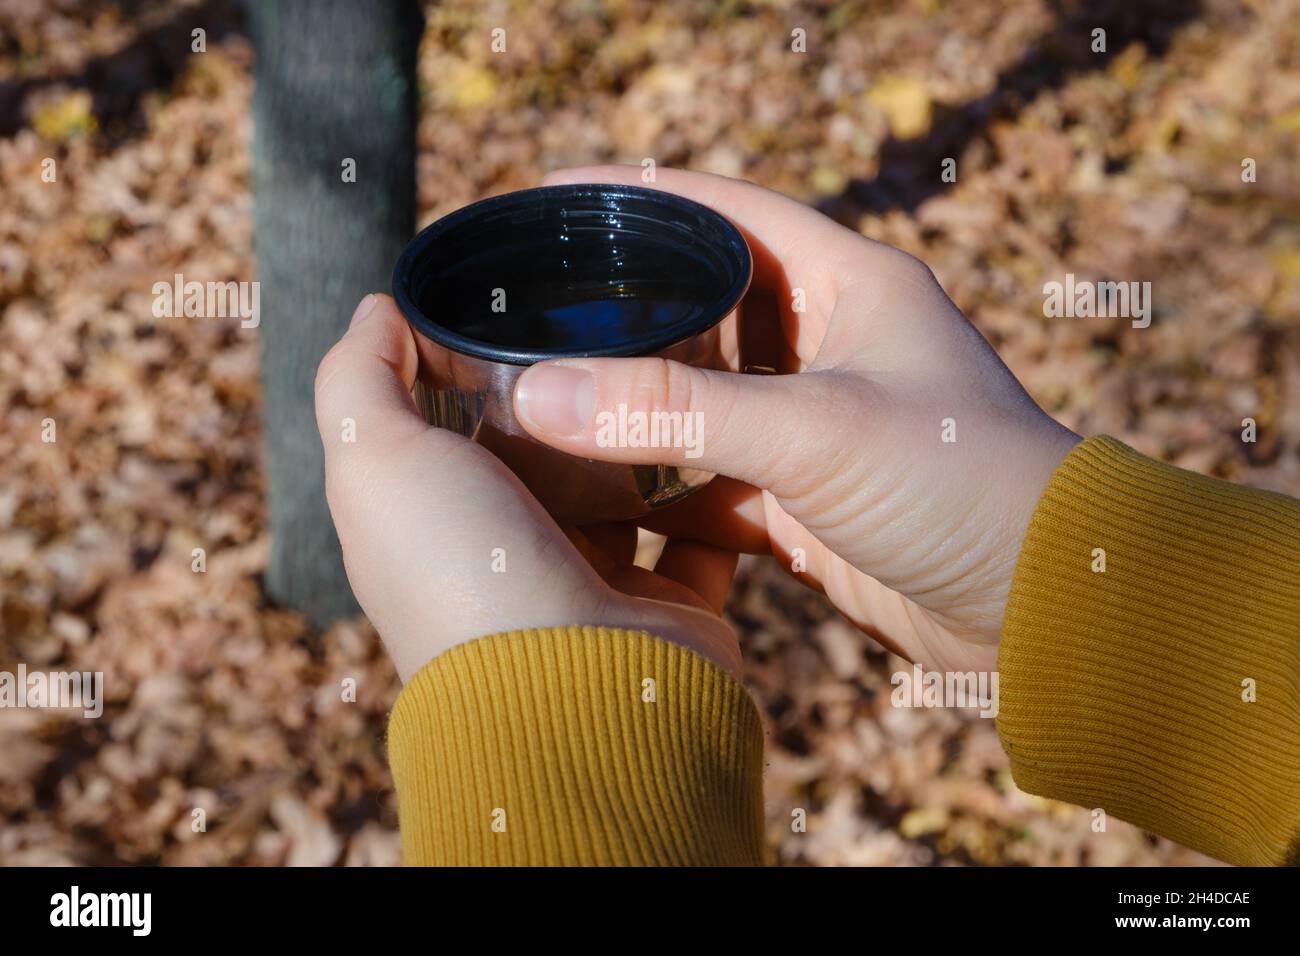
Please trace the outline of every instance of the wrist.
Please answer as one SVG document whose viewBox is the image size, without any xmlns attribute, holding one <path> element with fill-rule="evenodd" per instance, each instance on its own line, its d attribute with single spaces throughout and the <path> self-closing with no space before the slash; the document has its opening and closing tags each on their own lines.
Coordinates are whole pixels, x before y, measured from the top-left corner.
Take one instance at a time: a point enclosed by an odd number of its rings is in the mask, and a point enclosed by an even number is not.
<svg viewBox="0 0 1300 956">
<path fill-rule="evenodd" d="M 998 579 L 998 610 L 995 633 L 1000 636 L 1013 577 L 1024 541 L 1043 494 L 1060 465 L 1083 438 L 1043 413 L 1043 426 L 1041 435 L 1031 444 L 1035 452 L 1028 457 L 1020 471 L 1015 503 L 1009 510 L 1005 528 L 1004 560 Z"/>
</svg>

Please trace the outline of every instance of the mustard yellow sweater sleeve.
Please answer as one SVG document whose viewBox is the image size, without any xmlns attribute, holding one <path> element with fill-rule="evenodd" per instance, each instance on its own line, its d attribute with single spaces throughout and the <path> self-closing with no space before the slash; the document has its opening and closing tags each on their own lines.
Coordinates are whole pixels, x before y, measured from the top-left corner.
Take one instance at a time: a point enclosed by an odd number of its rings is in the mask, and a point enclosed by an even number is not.
<svg viewBox="0 0 1300 956">
<path fill-rule="evenodd" d="M 460 645 L 434 659 L 410 680 L 397 699 L 389 724 L 389 755 L 397 791 L 404 861 L 412 865 L 756 865 L 762 863 L 762 725 L 747 691 L 724 670 L 690 650 L 642 632 L 576 626 L 503 633 Z"/>
<path fill-rule="evenodd" d="M 1000 735 L 1018 785 L 1028 792 L 1095 808 L 1228 862 L 1258 865 L 1296 863 L 1300 845 L 1300 502 L 1272 493 L 1232 485 L 1149 460 L 1114 439 L 1098 437 L 1079 444 L 1059 467 L 1042 496 L 1024 542 L 1012 585 L 1000 650 Z"/>
</svg>

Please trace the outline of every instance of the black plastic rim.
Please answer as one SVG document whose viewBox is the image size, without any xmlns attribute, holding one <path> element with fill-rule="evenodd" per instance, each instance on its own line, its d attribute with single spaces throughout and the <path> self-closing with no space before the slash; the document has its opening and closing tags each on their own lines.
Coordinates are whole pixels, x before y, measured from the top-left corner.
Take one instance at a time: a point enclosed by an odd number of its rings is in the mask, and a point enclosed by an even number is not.
<svg viewBox="0 0 1300 956">
<path fill-rule="evenodd" d="M 737 307 L 747 290 L 752 276 L 752 256 L 744 237 L 728 219 L 710 208 L 672 193 L 635 186 L 597 183 L 553 186 L 517 191 L 482 200 L 455 211 L 426 227 L 405 247 L 396 264 L 392 278 L 393 296 L 406 319 L 424 336 L 453 351 L 489 361 L 515 365 L 527 365 L 558 358 L 645 356 L 655 354 L 712 328 Z M 479 217 L 534 206 L 559 208 L 563 204 L 617 203 L 621 199 L 631 199 L 660 206 L 666 214 L 689 217 L 721 234 L 728 253 L 734 258 L 735 274 L 723 296 L 696 315 L 642 336 L 594 349 L 576 351 L 509 348 L 469 338 L 432 321 L 416 304 L 412 286 L 420 258 L 447 233 Z"/>
</svg>

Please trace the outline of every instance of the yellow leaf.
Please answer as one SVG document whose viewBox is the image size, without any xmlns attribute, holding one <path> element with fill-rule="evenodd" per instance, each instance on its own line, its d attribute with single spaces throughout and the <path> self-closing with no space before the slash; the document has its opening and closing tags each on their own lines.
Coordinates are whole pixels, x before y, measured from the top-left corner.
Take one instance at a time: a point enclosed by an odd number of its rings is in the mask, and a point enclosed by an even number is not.
<svg viewBox="0 0 1300 956">
<path fill-rule="evenodd" d="M 87 239 L 94 243 L 102 244 L 111 236 L 114 226 L 113 220 L 109 217 L 102 215 L 93 215 L 87 218 L 85 225 L 85 232 Z"/>
<path fill-rule="evenodd" d="M 97 128 L 97 123 L 92 111 L 92 97 L 90 91 L 73 91 L 39 106 L 33 111 L 32 125 L 36 132 L 45 139 L 56 142 L 65 142 L 79 135 L 93 134 Z"/>
<path fill-rule="evenodd" d="M 947 812 L 941 808 L 918 808 L 908 811 L 901 819 L 899 823 L 899 831 L 906 839 L 913 839 L 942 830 L 947 827 L 949 820 Z"/>
<path fill-rule="evenodd" d="M 837 195 L 843 192 L 849 181 L 842 171 L 832 167 L 820 166 L 812 171 L 810 178 L 810 184 L 815 193 L 822 195 Z"/>
<path fill-rule="evenodd" d="M 901 140 L 918 138 L 929 131 L 932 120 L 931 98 L 924 83 L 915 79 L 904 77 L 884 77 L 868 93 L 868 99 L 886 115 L 893 135 Z"/>
<path fill-rule="evenodd" d="M 677 96 L 687 96 L 693 94 L 696 88 L 696 76 L 693 70 L 689 68 L 665 64 L 659 64 L 648 69 L 639 79 L 637 85 L 655 91 Z"/>
<path fill-rule="evenodd" d="M 1294 109 L 1274 116 L 1271 120 L 1271 125 L 1276 129 L 1286 132 L 1300 132 L 1300 109 Z"/>
<path fill-rule="evenodd" d="M 456 65 L 450 73 L 445 88 L 440 91 L 445 102 L 457 109 L 473 109 L 489 105 L 495 98 L 498 84 L 496 74 L 490 69 L 465 62 Z"/>
<path fill-rule="evenodd" d="M 1158 150 L 1165 150 L 1173 143 L 1181 129 L 1180 119 L 1175 115 L 1168 113 L 1161 117 L 1151 133 L 1150 140 L 1151 146 Z"/>
<path fill-rule="evenodd" d="M 1112 63 L 1111 74 L 1124 90 L 1131 92 L 1137 88 L 1141 81 L 1145 63 L 1145 49 L 1139 44 L 1134 44 L 1122 52 Z"/>
<path fill-rule="evenodd" d="M 1279 275 L 1288 280 L 1300 279 L 1300 250 L 1283 248 L 1271 251 L 1270 256 Z"/>
</svg>

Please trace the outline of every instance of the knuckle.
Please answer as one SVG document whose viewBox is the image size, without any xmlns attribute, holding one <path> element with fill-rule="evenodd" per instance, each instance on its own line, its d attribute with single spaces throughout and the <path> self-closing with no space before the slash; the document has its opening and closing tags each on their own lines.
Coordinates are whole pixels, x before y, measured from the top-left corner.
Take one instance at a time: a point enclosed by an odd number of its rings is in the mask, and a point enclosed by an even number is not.
<svg viewBox="0 0 1300 956">
<path fill-rule="evenodd" d="M 895 266 L 900 278 L 912 284 L 922 286 L 937 286 L 938 282 L 930 266 L 919 258 L 907 252 L 900 250 L 895 250 L 896 261 Z"/>
<path fill-rule="evenodd" d="M 314 384 L 314 393 L 318 402 L 327 391 L 330 382 L 341 372 L 347 361 L 347 355 L 345 343 L 341 340 L 331 347 L 322 358 L 317 368 Z"/>
<path fill-rule="evenodd" d="M 696 400 L 698 385 L 694 368 L 663 359 L 653 359 L 646 362 L 633 377 L 630 390 L 631 406 L 642 411 L 666 410 L 673 411 L 692 409 Z"/>
<path fill-rule="evenodd" d="M 665 362 L 667 370 L 667 405 L 670 410 L 692 411 L 698 408 L 702 397 L 703 377 L 699 370 L 691 366 L 675 362 Z"/>
</svg>

